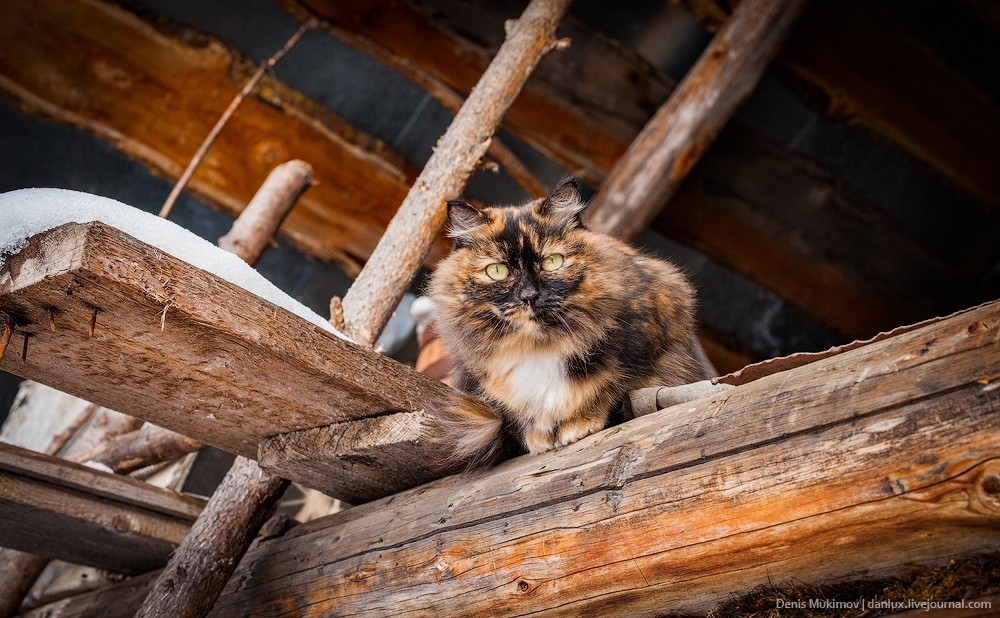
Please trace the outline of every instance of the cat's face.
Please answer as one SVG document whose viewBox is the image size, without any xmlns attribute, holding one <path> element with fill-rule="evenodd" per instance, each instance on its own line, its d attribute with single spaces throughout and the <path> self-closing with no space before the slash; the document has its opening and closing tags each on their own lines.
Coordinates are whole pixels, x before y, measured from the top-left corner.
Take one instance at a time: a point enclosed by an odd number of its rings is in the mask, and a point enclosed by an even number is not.
<svg viewBox="0 0 1000 618">
<path fill-rule="evenodd" d="M 454 291 L 460 295 L 472 326 L 496 334 L 519 333 L 535 337 L 571 331 L 577 307 L 575 301 L 586 278 L 586 266 L 579 214 L 583 207 L 574 183 L 566 183 L 548 198 L 520 206 L 490 208 L 480 211 L 462 202 L 451 202 L 449 206 L 452 234 L 456 239 L 456 249 L 449 274 Z"/>
</svg>

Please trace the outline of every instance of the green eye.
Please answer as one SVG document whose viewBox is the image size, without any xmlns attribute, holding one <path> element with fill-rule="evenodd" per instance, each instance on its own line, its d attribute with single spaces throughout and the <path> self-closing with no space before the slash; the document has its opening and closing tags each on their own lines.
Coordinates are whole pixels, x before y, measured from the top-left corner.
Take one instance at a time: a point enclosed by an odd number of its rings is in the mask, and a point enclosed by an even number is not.
<svg viewBox="0 0 1000 618">
<path fill-rule="evenodd" d="M 543 270 L 548 271 L 554 271 L 561 267 L 564 261 L 562 254 L 555 253 L 544 258 L 541 265 Z"/>
<path fill-rule="evenodd" d="M 507 278 L 509 271 L 508 267 L 506 265 L 499 263 L 496 263 L 486 266 L 486 273 L 491 279 L 499 281 Z"/>
</svg>

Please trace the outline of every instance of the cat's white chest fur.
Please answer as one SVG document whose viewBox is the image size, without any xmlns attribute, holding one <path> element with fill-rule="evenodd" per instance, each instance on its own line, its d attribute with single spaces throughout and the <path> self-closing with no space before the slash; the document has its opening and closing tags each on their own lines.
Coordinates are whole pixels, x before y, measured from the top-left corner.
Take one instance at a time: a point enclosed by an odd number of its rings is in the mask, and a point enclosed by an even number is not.
<svg viewBox="0 0 1000 618">
<path fill-rule="evenodd" d="M 567 374 L 564 359 L 560 355 L 553 353 L 527 353 L 495 360 L 497 373 L 502 383 L 503 397 L 510 408 L 526 412 L 537 424 L 555 424 L 571 413 L 572 390 Z"/>
</svg>

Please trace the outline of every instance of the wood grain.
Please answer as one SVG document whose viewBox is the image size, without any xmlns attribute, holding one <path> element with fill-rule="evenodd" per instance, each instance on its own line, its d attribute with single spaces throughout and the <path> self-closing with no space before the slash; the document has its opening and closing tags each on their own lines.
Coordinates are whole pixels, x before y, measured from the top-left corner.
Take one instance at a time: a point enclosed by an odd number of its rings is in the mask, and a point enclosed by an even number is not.
<svg viewBox="0 0 1000 618">
<path fill-rule="evenodd" d="M 3 546 L 43 556 L 128 574 L 141 573 L 164 565 L 170 554 L 182 540 L 204 505 L 203 500 L 154 487 L 136 480 L 95 470 L 0 442 L 0 518 L 5 522 L 0 531 L 0 542 Z"/>
<path fill-rule="evenodd" d="M 1000 303 L 993 303 L 910 332 L 746 384 L 721 394 L 636 419 L 554 452 L 510 460 L 494 470 L 455 476 L 303 525 L 250 551 L 211 615 L 220 617 L 294 614 L 302 616 L 355 615 L 567 615 L 704 613 L 719 602 L 763 584 L 795 581 L 816 584 L 905 573 L 915 564 L 943 564 L 949 559 L 1000 548 Z M 65 604 L 61 616 L 80 616 L 73 604 Z"/>
<path fill-rule="evenodd" d="M 588 226 L 608 234 L 633 240 L 645 230 L 677 190 L 684 178 L 746 98 L 754 89 L 806 5 L 806 0 L 744 0 L 729 18 L 676 89 L 637 136 L 592 200 L 583 217 Z"/>
<path fill-rule="evenodd" d="M 26 364 L 9 354 L 0 364 L 0 368 L 121 411 L 226 450 L 255 459 L 259 442 L 266 436 L 398 411 L 433 413 L 451 391 L 446 386 L 392 360 L 344 340 L 229 283 L 193 267 L 101 223 L 66 225 L 33 238 L 25 249 L 0 265 L 0 308 L 18 320 L 18 332 L 31 334 L 31 353 Z M 66 326 L 53 333 L 47 328 L 49 307 L 56 307 Z M 94 308 L 99 316 L 93 339 L 87 333 Z M 161 313 L 169 303 L 170 309 L 161 332 Z"/>
</svg>

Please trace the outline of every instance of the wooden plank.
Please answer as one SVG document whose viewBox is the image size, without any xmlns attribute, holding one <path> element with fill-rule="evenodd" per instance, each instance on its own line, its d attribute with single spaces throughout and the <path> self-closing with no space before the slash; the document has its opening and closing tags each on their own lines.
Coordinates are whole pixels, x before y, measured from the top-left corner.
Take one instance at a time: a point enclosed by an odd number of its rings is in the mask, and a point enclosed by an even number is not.
<svg viewBox="0 0 1000 618">
<path fill-rule="evenodd" d="M 670 97 L 644 127 L 594 197 L 584 215 L 587 225 L 606 233 L 632 240 L 640 236 L 677 190 L 683 180 L 741 104 L 752 92 L 807 4 L 806 0 L 744 0 L 728 19 Z"/>
<path fill-rule="evenodd" d="M 41 3 L 13 0 L 0 15 L 0 88 L 26 110 L 67 122 L 102 137 L 159 173 L 176 179 L 210 128 L 242 86 L 229 77 L 254 69 L 253 64 L 220 42 L 159 21 L 154 27 L 116 4 L 65 0 Z M 365 259 L 407 191 L 407 174 L 384 145 L 302 97 L 270 79 L 261 89 L 275 105 L 252 98 L 241 104 L 194 177 L 190 188 L 211 202 L 235 214 L 240 212 L 275 165 L 298 157 L 314 165 L 317 184 L 287 218 L 283 230 L 297 245 L 324 259 L 340 259 L 345 252 Z"/>
<path fill-rule="evenodd" d="M 141 573 L 162 566 L 184 537 L 204 505 L 203 500 L 154 487 L 127 477 L 118 476 L 10 445 L 0 443 L 0 519 L 5 523 L 0 529 L 0 544 L 17 550 L 128 574 Z"/>
<path fill-rule="evenodd" d="M 1000 303 L 993 303 L 896 337 L 752 382 L 712 397 L 645 416 L 551 453 L 512 460 L 493 470 L 455 476 L 306 524 L 249 552 L 211 615 L 219 617 L 285 613 L 306 616 L 359 615 L 512 616 L 542 613 L 554 616 L 621 614 L 705 613 L 717 603 L 766 583 L 797 582 L 811 584 L 892 576 L 907 572 L 915 564 L 935 564 L 1000 547 Z M 136 590 L 103 593 L 105 601 L 135 602 Z M 71 602 L 60 606 L 62 618 L 85 615 Z M 112 616 L 128 616 L 129 607 L 118 606 Z M 85 597 L 78 607 L 93 607 Z"/>
<path fill-rule="evenodd" d="M 266 436 L 398 411 L 434 413 L 452 391 L 448 387 L 401 364 L 342 339 L 230 283 L 191 266 L 101 223 L 65 225 L 30 239 L 27 247 L 0 265 L 0 307 L 18 322 L 13 339 L 17 348 L 29 336 L 28 358 L 8 353 L 0 363 L 0 368 L 135 416 L 231 452 L 255 458 L 258 444 Z M 54 308 L 58 327 L 53 333 L 48 326 L 48 308 Z M 95 309 L 97 314 L 93 337 L 87 336 Z M 163 307 L 170 307 L 161 329 Z"/>
</svg>

